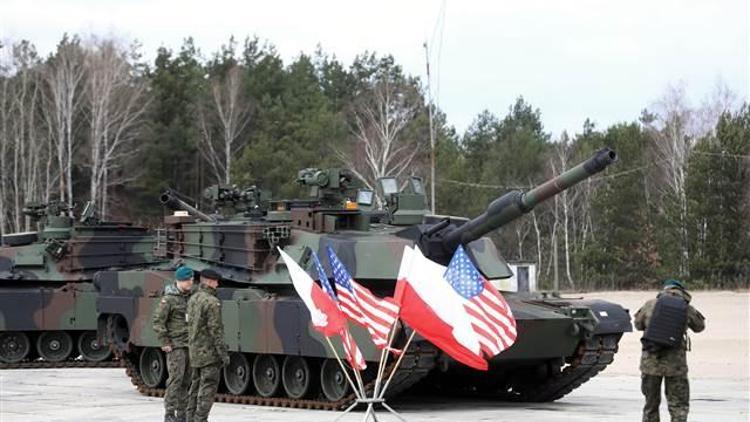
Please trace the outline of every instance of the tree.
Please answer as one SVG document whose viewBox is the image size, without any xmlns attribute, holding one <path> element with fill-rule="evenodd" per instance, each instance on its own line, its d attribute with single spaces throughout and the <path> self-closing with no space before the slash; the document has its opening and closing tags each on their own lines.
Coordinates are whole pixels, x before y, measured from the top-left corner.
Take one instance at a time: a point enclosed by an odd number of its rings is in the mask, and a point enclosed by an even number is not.
<svg viewBox="0 0 750 422">
<path fill-rule="evenodd" d="M 599 185 L 593 194 L 591 205 L 595 237 L 581 252 L 584 268 L 588 268 L 588 277 L 594 280 L 593 286 L 616 288 L 633 288 L 647 285 L 657 278 L 660 261 L 654 246 L 656 244 L 653 227 L 650 221 L 645 180 L 641 171 L 648 156 L 649 135 L 636 123 L 624 124 L 609 127 L 600 139 L 601 145 L 612 147 L 618 154 L 619 162 L 613 174 L 596 176 L 595 182 Z"/>
<path fill-rule="evenodd" d="M 86 56 L 86 101 L 89 119 L 90 199 L 94 204 L 98 204 L 102 216 L 107 216 L 108 196 L 108 187 L 112 184 L 121 184 L 126 180 L 113 177 L 116 167 L 123 164 L 124 159 L 138 152 L 138 148 L 135 144 L 144 115 L 148 107 L 149 99 L 146 95 L 147 86 L 141 76 L 138 67 L 134 62 L 138 54 L 132 46 L 130 52 L 111 40 L 93 40 Z"/>
<path fill-rule="evenodd" d="M 22 209 L 26 202 L 43 200 L 47 195 L 49 183 L 49 169 L 44 164 L 49 154 L 38 111 L 40 105 L 41 89 L 39 68 L 40 62 L 34 46 L 26 40 L 10 45 L 5 58 L 0 66 L 4 71 L 0 77 L 2 81 L 2 98 L 0 98 L 0 174 L 0 225 L 5 229 L 7 213 L 13 217 L 8 220 L 10 228 L 15 231 L 30 230 L 30 221 L 23 216 Z"/>
<path fill-rule="evenodd" d="M 408 169 L 421 149 L 424 140 L 417 138 L 407 138 L 403 136 L 408 125 L 412 122 L 425 105 L 415 80 L 404 76 L 399 68 L 393 65 L 391 57 L 377 60 L 373 55 L 354 65 L 361 67 L 357 70 L 364 73 L 372 70 L 365 86 L 350 109 L 351 132 L 353 137 L 352 142 L 345 148 L 334 146 L 334 153 L 355 175 L 369 189 L 375 190 L 377 179 L 386 176 L 398 177 Z"/>
<path fill-rule="evenodd" d="M 80 111 L 85 86 L 84 79 L 85 74 L 84 59 L 85 54 L 80 44 L 79 38 L 75 36 L 71 38 L 64 35 L 55 52 L 48 60 L 44 71 L 47 88 L 47 101 L 45 107 L 45 115 L 48 116 L 56 144 L 59 177 L 59 196 L 61 201 L 66 202 L 72 208 L 74 202 L 73 193 L 73 155 L 75 143 L 76 119 Z"/>
<path fill-rule="evenodd" d="M 202 137 L 201 152 L 210 165 L 216 178 L 219 183 L 229 184 L 231 179 L 233 159 L 244 146 L 246 139 L 242 135 L 250 120 L 250 106 L 247 96 L 247 90 L 243 70 L 237 63 L 235 56 L 234 38 L 231 38 L 227 46 L 223 46 L 221 51 L 209 66 L 209 97 L 198 110 Z"/>
<path fill-rule="evenodd" d="M 143 146 L 138 157 L 138 169 L 141 174 L 134 183 L 129 185 L 127 193 L 131 199 L 132 208 L 139 210 L 138 217 L 149 216 L 160 216 L 163 212 L 157 201 L 159 194 L 169 187 L 173 188 L 189 196 L 200 199 L 200 193 L 206 183 L 204 164 L 199 150 L 200 132 L 195 117 L 197 112 L 196 107 L 204 91 L 204 78 L 205 72 L 200 61 L 200 53 L 194 45 L 192 39 L 186 39 L 180 49 L 176 53 L 164 48 L 159 49 L 153 65 L 145 75 L 149 85 L 148 95 L 151 99 L 151 106 L 147 111 L 143 139 Z"/>
<path fill-rule="evenodd" d="M 750 187 L 750 108 L 746 103 L 739 111 L 723 113 L 711 134 L 698 141 L 689 158 L 690 172 L 685 191 L 689 202 L 690 247 L 693 252 L 691 260 L 691 273 L 695 278 L 716 286 L 729 285 L 733 282 L 746 280 L 750 272 Z"/>
</svg>

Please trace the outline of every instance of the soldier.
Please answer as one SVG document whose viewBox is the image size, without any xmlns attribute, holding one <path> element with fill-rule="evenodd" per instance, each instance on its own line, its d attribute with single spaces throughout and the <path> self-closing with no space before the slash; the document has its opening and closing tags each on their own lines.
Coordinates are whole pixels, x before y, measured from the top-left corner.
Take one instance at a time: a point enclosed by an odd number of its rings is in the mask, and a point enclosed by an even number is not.
<svg viewBox="0 0 750 422">
<path fill-rule="evenodd" d="M 697 333 L 705 329 L 705 320 L 702 314 L 690 305 L 691 297 L 682 282 L 669 278 L 664 284 L 664 289 L 653 299 L 644 304 L 635 315 L 635 326 L 638 330 L 645 331 L 642 340 L 642 356 L 640 366 L 642 377 L 641 390 L 645 398 L 642 422 L 658 422 L 661 397 L 661 383 L 664 378 L 665 391 L 672 422 L 683 422 L 687 420 L 689 405 L 689 383 L 687 375 L 688 370 L 686 356 L 686 352 L 689 348 L 689 340 L 687 334 L 687 327 Z"/>
<path fill-rule="evenodd" d="M 190 359 L 192 367 L 192 380 L 190 389 L 187 414 L 189 422 L 206 422 L 212 406 L 220 377 L 220 369 L 230 363 L 226 345 L 224 341 L 224 332 L 221 314 L 221 302 L 216 296 L 220 275 L 212 269 L 206 269 L 201 272 L 201 281 L 199 291 L 195 293 L 188 303 L 188 324 Z"/>
<path fill-rule="evenodd" d="M 187 397 L 191 379 L 191 370 L 188 349 L 188 329 L 186 317 L 187 306 L 193 284 L 193 270 L 186 266 L 179 266 L 175 272 L 176 283 L 167 285 L 164 290 L 162 298 L 153 316 L 153 328 L 161 344 L 161 350 L 166 353 L 168 376 L 164 398 L 165 414 L 165 422 L 184 422 L 186 417 Z"/>
</svg>

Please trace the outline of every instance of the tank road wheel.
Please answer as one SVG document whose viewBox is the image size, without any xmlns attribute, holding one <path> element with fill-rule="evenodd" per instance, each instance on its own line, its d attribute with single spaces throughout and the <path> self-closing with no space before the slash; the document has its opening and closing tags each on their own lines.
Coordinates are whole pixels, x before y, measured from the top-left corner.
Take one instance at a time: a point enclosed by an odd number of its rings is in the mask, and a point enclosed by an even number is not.
<svg viewBox="0 0 750 422">
<path fill-rule="evenodd" d="M 73 352 L 73 341 L 70 335 L 64 331 L 44 331 L 37 339 L 36 345 L 39 356 L 46 361 L 53 362 L 59 362 L 67 360 Z"/>
<path fill-rule="evenodd" d="M 275 395 L 278 391 L 281 384 L 281 373 L 277 359 L 272 355 L 257 355 L 253 364 L 253 381 L 256 391 L 263 397 L 270 397 Z"/>
<path fill-rule="evenodd" d="M 341 400 L 345 397 L 349 389 L 348 380 L 347 382 L 346 376 L 338 362 L 333 359 L 325 359 L 321 367 L 320 376 L 320 381 L 321 389 L 324 395 L 329 401 L 334 402 Z"/>
<path fill-rule="evenodd" d="M 230 362 L 223 370 L 224 381 L 228 391 L 234 395 L 240 395 L 246 392 L 251 382 L 251 374 L 249 361 L 243 353 L 230 353 Z"/>
<path fill-rule="evenodd" d="M 22 332 L 5 332 L 0 334 L 0 362 L 7 363 L 17 363 L 28 357 L 31 347 L 28 336 Z"/>
<path fill-rule="evenodd" d="M 312 383 L 312 372 L 309 363 L 305 358 L 297 356 L 287 356 L 284 361 L 282 368 L 282 376 L 283 386 L 287 396 L 293 399 L 299 399 L 308 395 L 311 390 Z"/>
<path fill-rule="evenodd" d="M 95 331 L 86 331 L 81 333 L 79 337 L 78 336 L 77 347 L 78 351 L 84 360 L 92 362 L 101 362 L 110 358 L 111 352 L 108 346 L 99 342 Z"/>
<path fill-rule="evenodd" d="M 166 378 L 167 372 L 166 365 L 163 353 L 159 349 L 155 348 L 147 347 L 142 352 L 140 357 L 139 368 L 142 379 L 146 386 L 153 388 L 157 388 L 163 385 Z"/>
</svg>

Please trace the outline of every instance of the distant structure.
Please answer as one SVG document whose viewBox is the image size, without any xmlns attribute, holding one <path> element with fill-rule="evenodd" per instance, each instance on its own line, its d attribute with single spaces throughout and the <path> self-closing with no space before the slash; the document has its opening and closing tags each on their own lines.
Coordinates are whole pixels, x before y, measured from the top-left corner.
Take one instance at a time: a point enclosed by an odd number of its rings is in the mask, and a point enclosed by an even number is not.
<svg viewBox="0 0 750 422">
<path fill-rule="evenodd" d="M 532 292 L 537 291 L 537 284 L 536 273 L 537 263 L 532 261 L 517 261 L 515 262 L 508 262 L 508 266 L 512 269 L 513 274 L 510 278 L 493 280 L 493 282 L 498 289 L 502 291 L 521 292 Z"/>
</svg>

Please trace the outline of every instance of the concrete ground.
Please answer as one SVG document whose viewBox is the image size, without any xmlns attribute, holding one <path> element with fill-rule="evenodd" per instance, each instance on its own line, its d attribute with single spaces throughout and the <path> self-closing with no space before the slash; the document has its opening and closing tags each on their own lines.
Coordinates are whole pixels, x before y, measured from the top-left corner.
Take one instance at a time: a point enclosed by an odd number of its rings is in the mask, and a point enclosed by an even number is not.
<svg viewBox="0 0 750 422">
<path fill-rule="evenodd" d="M 141 396 L 126 377 L 123 369 L 73 369 L 0 370 L 0 422 L 67 421 L 160 421 L 163 417 L 162 400 Z M 419 397 L 407 397 L 391 404 L 409 421 L 515 421 L 519 420 L 561 422 L 639 421 L 642 403 L 638 363 L 640 354 L 639 333 L 630 333 L 623 338 L 614 362 L 601 374 L 557 402 L 540 404 L 499 403 L 480 400 Z M 692 335 L 693 350 L 688 354 L 691 382 L 691 421 L 750 422 L 750 294 L 746 292 L 696 292 L 692 303 L 707 317 L 707 329 L 703 333 Z M 212 421 L 334 421 L 339 414 L 330 412 L 222 404 L 216 404 L 211 416 Z M 655 292 L 605 292 L 585 295 L 619 303 L 630 309 L 632 315 L 644 301 L 654 296 Z M 363 419 L 361 413 L 346 417 L 343 421 L 355 421 Z M 661 420 L 669 420 L 664 402 Z M 396 421 L 394 417 L 384 416 L 379 420 Z"/>
<path fill-rule="evenodd" d="M 160 421 L 163 416 L 162 399 L 141 396 L 134 388 L 121 369 L 73 369 L 6 370 L 0 372 L 0 422 L 107 421 Z M 407 397 L 391 404 L 409 421 L 517 421 L 526 418 L 534 421 L 567 422 L 574 418 L 577 422 L 596 421 L 639 421 L 642 401 L 639 389 L 639 378 L 635 376 L 600 375 L 560 401 L 541 404 L 510 404 L 478 400 L 417 397 Z M 750 404 L 747 381 L 712 379 L 700 379 L 692 381 L 691 421 L 721 422 L 748 421 L 750 417 Z M 334 412 L 259 407 L 242 405 L 216 404 L 211 414 L 212 421 L 238 421 L 255 420 L 267 422 L 280 421 L 334 421 L 338 414 Z M 347 416 L 343 421 L 357 421 L 362 419 L 362 413 Z M 397 420 L 388 415 L 379 420 Z M 664 420 L 669 420 L 663 408 Z"/>
</svg>

